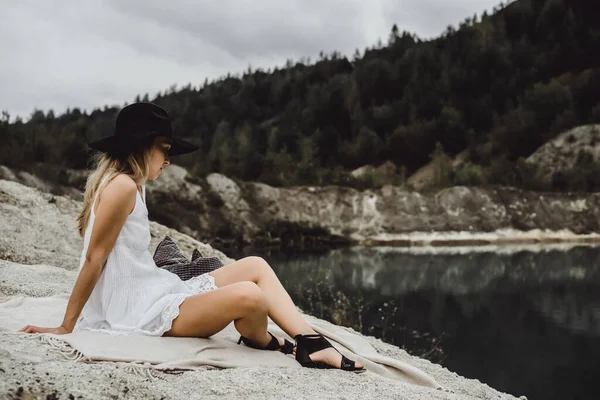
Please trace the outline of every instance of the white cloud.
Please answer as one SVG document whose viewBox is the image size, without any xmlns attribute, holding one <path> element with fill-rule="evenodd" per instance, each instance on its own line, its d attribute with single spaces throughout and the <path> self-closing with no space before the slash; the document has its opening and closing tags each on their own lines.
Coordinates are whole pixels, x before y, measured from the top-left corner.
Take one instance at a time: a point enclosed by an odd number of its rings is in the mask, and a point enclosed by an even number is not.
<svg viewBox="0 0 600 400">
<path fill-rule="evenodd" d="M 376 43 L 379 37 L 385 42 L 393 23 L 424 38 L 437 36 L 450 24 L 456 25 L 465 18 L 486 9 L 490 10 L 497 2 L 490 0 L 457 0 L 450 3 L 444 0 L 210 0 L 200 1 L 172 0 L 168 2 L 156 0 L 81 0 L 76 2 L 63 0 L 0 0 L 2 6 L 0 80 L 0 109 L 27 118 L 35 108 L 61 113 L 67 108 L 88 109 L 132 101 L 136 95 L 148 93 L 152 96 L 174 84 L 201 84 L 205 78 L 213 79 L 231 72 L 237 74 L 249 66 L 267 68 L 283 65 L 287 59 L 305 57 L 316 59 L 321 50 L 329 54 L 336 49 L 349 57 L 357 47 L 361 50 Z"/>
</svg>

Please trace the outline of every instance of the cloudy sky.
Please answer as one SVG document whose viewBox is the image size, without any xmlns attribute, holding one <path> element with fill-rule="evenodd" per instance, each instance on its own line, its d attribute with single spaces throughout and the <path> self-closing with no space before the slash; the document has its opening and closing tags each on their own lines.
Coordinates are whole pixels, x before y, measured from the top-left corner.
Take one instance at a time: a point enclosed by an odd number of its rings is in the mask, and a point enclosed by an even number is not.
<svg viewBox="0 0 600 400">
<path fill-rule="evenodd" d="M 150 97 L 174 84 L 196 86 L 209 79 L 246 70 L 248 66 L 266 68 L 283 65 L 288 58 L 310 57 L 314 60 L 322 49 L 326 54 L 336 50 L 350 57 L 355 49 L 373 46 L 380 38 L 385 42 L 394 23 L 402 30 L 413 32 L 422 38 L 437 37 L 449 24 L 456 25 L 466 17 L 493 8 L 500 0 L 168 0 L 0 0 L 0 109 L 27 119 L 35 108 L 45 110 L 52 109 L 57 113 L 75 107 L 88 110 L 105 105 L 117 105 L 132 101 L 137 94 L 149 93 Z"/>
</svg>

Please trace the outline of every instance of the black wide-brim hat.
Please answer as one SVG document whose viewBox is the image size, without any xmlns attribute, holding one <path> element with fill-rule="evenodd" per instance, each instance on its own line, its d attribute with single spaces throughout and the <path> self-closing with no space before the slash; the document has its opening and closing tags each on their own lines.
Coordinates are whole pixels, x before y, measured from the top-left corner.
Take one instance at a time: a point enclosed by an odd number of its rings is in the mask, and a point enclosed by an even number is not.
<svg viewBox="0 0 600 400">
<path fill-rule="evenodd" d="M 169 156 L 175 156 L 192 152 L 198 150 L 199 147 L 182 139 L 174 138 L 171 123 L 168 115 L 166 111 L 158 105 L 147 102 L 138 102 L 126 106 L 118 113 L 115 124 L 115 130 L 113 134 L 88 144 L 90 148 L 116 156 L 120 156 L 128 154 L 137 147 L 149 140 L 159 136 L 167 137 L 171 139 L 171 146 L 168 152 Z"/>
</svg>

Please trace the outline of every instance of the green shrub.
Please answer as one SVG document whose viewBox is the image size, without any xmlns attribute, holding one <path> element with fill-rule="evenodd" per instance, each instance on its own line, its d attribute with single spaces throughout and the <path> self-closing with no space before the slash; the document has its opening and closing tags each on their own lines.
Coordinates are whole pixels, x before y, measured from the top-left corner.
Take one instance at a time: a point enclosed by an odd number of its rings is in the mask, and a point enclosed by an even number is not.
<svg viewBox="0 0 600 400">
<path fill-rule="evenodd" d="M 480 185 L 484 183 L 484 176 L 482 167 L 478 165 L 469 162 L 465 164 L 460 167 L 454 172 L 452 182 L 454 185 L 469 186 L 475 186 Z"/>
</svg>

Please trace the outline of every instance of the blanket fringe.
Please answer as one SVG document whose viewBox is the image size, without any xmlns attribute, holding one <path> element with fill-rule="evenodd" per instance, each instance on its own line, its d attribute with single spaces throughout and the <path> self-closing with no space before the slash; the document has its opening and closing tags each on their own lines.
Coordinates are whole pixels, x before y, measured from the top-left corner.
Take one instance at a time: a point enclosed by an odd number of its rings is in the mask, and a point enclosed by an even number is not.
<svg viewBox="0 0 600 400">
<path fill-rule="evenodd" d="M 125 372 L 153 380 L 159 379 L 159 377 L 155 370 L 152 369 L 150 364 L 141 364 L 133 362 L 114 362 L 104 361 L 96 362 L 91 359 L 76 349 L 72 347 L 66 342 L 56 337 L 40 334 L 33 334 L 23 337 L 26 339 L 30 339 L 39 340 L 43 343 L 49 346 L 50 351 L 61 354 L 66 359 L 74 362 L 105 363 L 115 365 L 122 368 Z"/>
<path fill-rule="evenodd" d="M 149 365 L 138 364 L 132 363 L 123 363 L 119 366 L 122 367 L 123 371 L 129 373 L 146 378 L 152 380 L 156 380 L 161 378 L 157 375 L 155 370 Z"/>
<path fill-rule="evenodd" d="M 83 362 L 101 364 L 109 364 L 117 367 L 128 373 L 155 381 L 156 380 L 164 380 L 166 375 L 180 375 L 191 369 L 175 368 L 155 368 L 151 363 L 130 362 L 96 361 L 91 359 L 59 338 L 40 333 L 36 333 L 23 336 L 24 339 L 32 340 L 39 340 L 43 343 L 49 346 L 50 351 L 61 354 L 66 359 L 75 362 Z M 203 368 L 197 368 L 196 370 L 202 369 L 207 370 L 218 370 L 219 368 L 207 365 Z M 0 332 L 1 334 L 6 332 Z"/>
<path fill-rule="evenodd" d="M 72 347 L 66 342 L 55 337 L 42 334 L 38 334 L 36 335 L 28 336 L 27 339 L 37 339 L 46 344 L 50 347 L 50 351 L 61 354 L 64 358 L 76 362 L 91 362 L 92 360 L 76 349 Z"/>
</svg>

